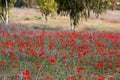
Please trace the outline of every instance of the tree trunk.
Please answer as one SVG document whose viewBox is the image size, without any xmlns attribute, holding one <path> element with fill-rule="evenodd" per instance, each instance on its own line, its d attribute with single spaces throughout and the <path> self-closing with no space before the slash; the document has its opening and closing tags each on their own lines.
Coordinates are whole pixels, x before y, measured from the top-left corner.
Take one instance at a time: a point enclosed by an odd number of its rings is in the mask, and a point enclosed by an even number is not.
<svg viewBox="0 0 120 80">
<path fill-rule="evenodd" d="M 47 15 L 45 15 L 46 25 L 48 25 L 48 20 Z"/>
<path fill-rule="evenodd" d="M 9 25 L 8 24 L 8 4 L 7 0 L 6 1 L 6 8 L 5 13 L 6 11 L 5 18 L 5 26 Z"/>
<path fill-rule="evenodd" d="M 33 8 L 33 4 L 34 0 L 29 0 L 29 8 Z"/>
<path fill-rule="evenodd" d="M 72 31 L 75 31 L 75 25 L 72 26 Z"/>
<path fill-rule="evenodd" d="M 100 14 L 96 13 L 96 17 L 98 20 L 99 16 L 99 15 Z"/>
<path fill-rule="evenodd" d="M 74 29 L 73 21 L 72 20 L 70 16 L 70 27 L 72 32 Z"/>
<path fill-rule="evenodd" d="M 7 27 L 9 23 L 8 20 L 9 20 L 8 11 L 6 11 L 6 15 L 5 24 Z"/>
<path fill-rule="evenodd" d="M 8 23 L 9 18 L 8 14 L 9 16 L 9 11 L 8 13 L 9 9 L 7 0 L 6 1 L 5 4 L 6 2 L 5 14 L 5 26 L 7 31 L 10 32 L 10 30 L 8 26 L 8 25 L 9 21 Z"/>
<path fill-rule="evenodd" d="M 88 10 L 88 18 L 90 18 L 90 10 Z"/>
<path fill-rule="evenodd" d="M 70 26 L 72 30 L 72 21 L 70 17 Z"/>
</svg>

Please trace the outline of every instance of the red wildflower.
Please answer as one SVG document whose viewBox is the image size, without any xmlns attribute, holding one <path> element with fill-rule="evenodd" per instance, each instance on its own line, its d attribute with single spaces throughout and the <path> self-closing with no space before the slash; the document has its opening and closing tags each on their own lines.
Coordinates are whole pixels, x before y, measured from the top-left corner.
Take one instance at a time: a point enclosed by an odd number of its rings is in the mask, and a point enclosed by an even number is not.
<svg viewBox="0 0 120 80">
<path fill-rule="evenodd" d="M 66 55 L 63 51 L 61 54 L 64 59 L 66 58 Z"/>
<path fill-rule="evenodd" d="M 103 80 L 103 78 L 102 77 L 98 77 L 97 80 Z"/>
<path fill-rule="evenodd" d="M 99 67 L 100 67 L 104 64 L 101 62 L 100 62 L 96 65 Z"/>
<path fill-rule="evenodd" d="M 35 67 L 37 68 L 35 69 L 40 69 L 42 67 L 39 65 Z"/>
<path fill-rule="evenodd" d="M 30 72 L 27 68 L 24 72 L 23 70 L 23 75 L 29 75 L 30 73 Z"/>
<path fill-rule="evenodd" d="M 16 59 L 17 61 L 17 57 L 11 57 L 11 60 L 15 61 Z"/>
<path fill-rule="evenodd" d="M 38 53 L 35 51 L 30 52 L 33 54 L 31 55 L 36 55 Z"/>
<path fill-rule="evenodd" d="M 78 57 L 83 55 L 80 53 L 82 52 L 79 52 L 77 53 Z"/>
<path fill-rule="evenodd" d="M 53 58 L 51 58 L 50 61 L 52 63 L 56 62 L 57 61 Z"/>
<path fill-rule="evenodd" d="M 83 76 L 82 75 L 78 75 L 78 77 L 80 80 Z"/>
<path fill-rule="evenodd" d="M 19 74 L 15 74 L 15 77 L 19 77 L 20 75 Z"/>
<path fill-rule="evenodd" d="M 18 66 L 17 65 L 13 65 L 13 68 L 18 68 Z"/>
<path fill-rule="evenodd" d="M 47 74 L 46 79 L 50 79 L 50 76 L 48 75 Z"/>
<path fill-rule="evenodd" d="M 72 78 L 68 78 L 67 80 L 72 80 Z"/>
<path fill-rule="evenodd" d="M 106 78 L 106 76 L 102 76 L 102 78 Z"/>
<path fill-rule="evenodd" d="M 15 54 L 13 52 L 9 52 L 10 57 L 11 56 Z"/>
<path fill-rule="evenodd" d="M 109 75 L 109 79 L 112 80 L 114 80 L 113 75 Z"/>
<path fill-rule="evenodd" d="M 7 52 L 5 50 L 1 50 L 1 53 L 4 54 Z"/>
<path fill-rule="evenodd" d="M 26 80 L 30 80 L 30 75 L 25 75 L 22 77 Z"/>
<path fill-rule="evenodd" d="M 43 77 L 44 75 L 44 73 L 42 73 L 39 75 Z"/>
<path fill-rule="evenodd" d="M 2 61 L 0 62 L 3 66 L 5 64 L 4 61 Z"/>
<path fill-rule="evenodd" d="M 111 67 L 112 66 L 111 63 L 108 63 L 108 67 Z"/>
<path fill-rule="evenodd" d="M 42 52 L 38 55 L 40 56 L 43 56 L 44 55 L 44 51 L 40 51 Z"/>
<path fill-rule="evenodd" d="M 119 62 L 115 62 L 115 65 L 119 65 Z"/>
<path fill-rule="evenodd" d="M 53 47 L 53 42 L 50 42 L 49 47 L 51 50 Z"/>
<path fill-rule="evenodd" d="M 84 69 L 82 67 L 78 66 L 76 70 L 78 72 L 82 71 Z"/>
</svg>

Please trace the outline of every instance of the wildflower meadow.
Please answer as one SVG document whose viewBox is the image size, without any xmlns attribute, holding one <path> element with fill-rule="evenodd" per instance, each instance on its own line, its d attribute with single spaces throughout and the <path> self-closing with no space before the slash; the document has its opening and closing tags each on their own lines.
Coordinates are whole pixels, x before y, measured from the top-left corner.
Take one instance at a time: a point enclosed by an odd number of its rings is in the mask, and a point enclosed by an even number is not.
<svg viewBox="0 0 120 80">
<path fill-rule="evenodd" d="M 106 32 L 96 32 L 84 31 L 78 32 L 72 31 L 74 32 L 66 31 L 47 31 L 31 30 L 19 29 L 15 29 L 14 32 L 8 32 L 4 30 L 0 30 L 0 80 L 120 80 L 120 33 Z"/>
</svg>

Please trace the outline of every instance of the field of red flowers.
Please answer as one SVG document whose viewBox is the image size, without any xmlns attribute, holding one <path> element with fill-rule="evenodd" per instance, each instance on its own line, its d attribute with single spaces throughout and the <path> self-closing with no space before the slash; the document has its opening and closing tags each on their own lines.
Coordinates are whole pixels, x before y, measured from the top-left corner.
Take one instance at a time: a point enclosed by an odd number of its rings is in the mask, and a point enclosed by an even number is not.
<svg viewBox="0 0 120 80">
<path fill-rule="evenodd" d="M 83 31 L 79 32 L 59 31 L 45 31 L 31 30 L 27 30 L 23 29 L 19 30 L 15 29 L 16 32 L 8 32 L 4 30 L 0 30 L 0 80 L 120 80 L 120 33 L 104 32 L 95 32 Z"/>
</svg>

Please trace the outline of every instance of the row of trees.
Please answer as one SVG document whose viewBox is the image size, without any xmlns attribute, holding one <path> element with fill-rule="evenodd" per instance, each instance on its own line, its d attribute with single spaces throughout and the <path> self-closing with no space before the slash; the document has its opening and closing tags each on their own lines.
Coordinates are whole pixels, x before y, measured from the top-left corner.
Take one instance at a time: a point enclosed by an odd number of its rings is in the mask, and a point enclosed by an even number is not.
<svg viewBox="0 0 120 80">
<path fill-rule="evenodd" d="M 56 12 L 61 15 L 69 15 L 70 19 L 71 28 L 73 31 L 79 22 L 80 17 L 84 17 L 86 19 L 90 17 L 90 12 L 92 11 L 96 14 L 96 18 L 97 17 L 102 13 L 104 12 L 111 7 L 112 8 L 113 8 L 117 5 L 115 5 L 117 1 L 118 0 L 21 0 L 25 2 L 25 3 L 29 3 L 29 6 L 32 7 L 32 4 L 35 3 L 39 6 L 40 10 L 44 15 L 45 17 L 46 23 L 47 25 L 47 16 L 53 12 Z M 7 26 L 8 22 L 8 15 L 10 7 L 12 7 L 16 0 L 1 0 L 0 3 L 0 8 L 1 18 Z"/>
</svg>

